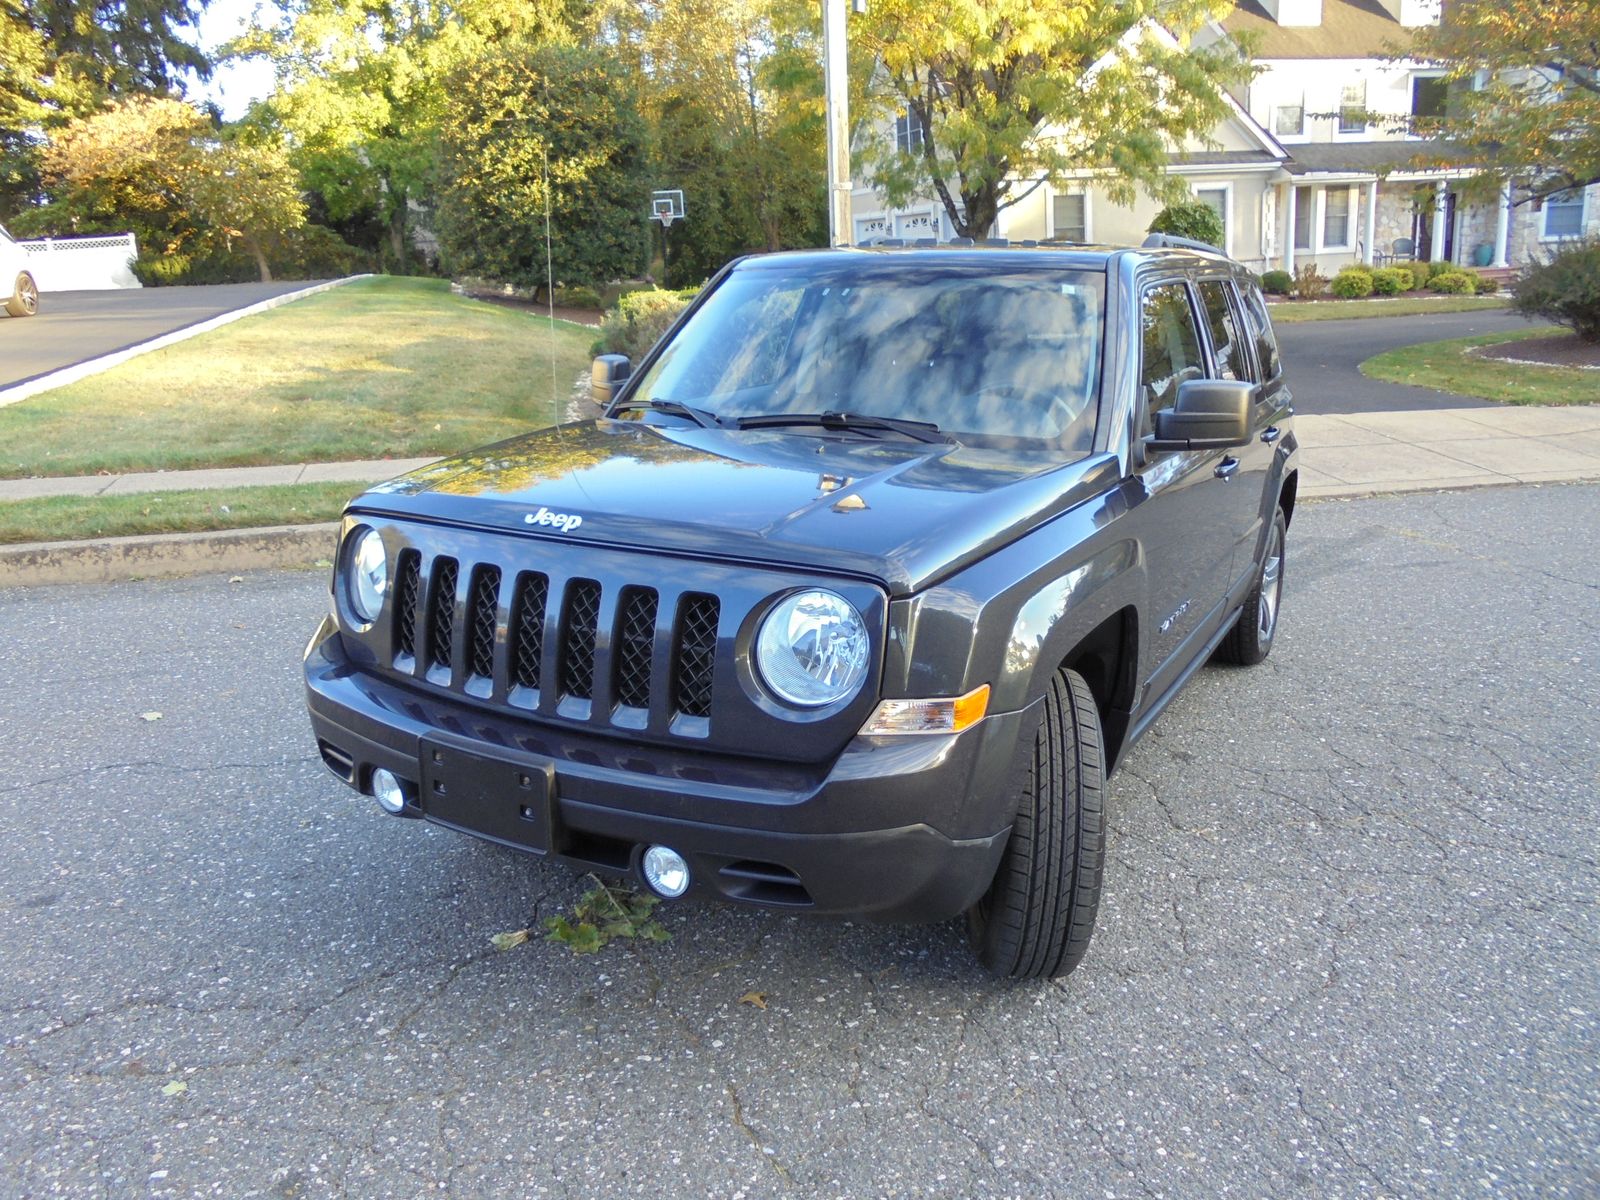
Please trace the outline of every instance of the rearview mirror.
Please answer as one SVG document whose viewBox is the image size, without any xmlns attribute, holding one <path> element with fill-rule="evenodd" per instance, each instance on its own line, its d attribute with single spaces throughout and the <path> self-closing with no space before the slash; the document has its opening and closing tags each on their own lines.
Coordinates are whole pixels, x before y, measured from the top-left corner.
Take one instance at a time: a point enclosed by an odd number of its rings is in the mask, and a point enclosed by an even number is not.
<svg viewBox="0 0 1600 1200">
<path fill-rule="evenodd" d="M 1179 384 L 1175 405 L 1154 414 L 1155 437 L 1145 443 L 1152 450 L 1195 450 L 1228 448 L 1248 444 L 1251 439 L 1251 417 L 1260 386 L 1249 381 L 1200 379 Z"/>
<path fill-rule="evenodd" d="M 601 354 L 594 359 L 591 370 L 591 397 L 596 404 L 602 407 L 608 406 L 619 389 L 631 377 L 631 363 L 627 356 L 619 354 Z"/>
</svg>

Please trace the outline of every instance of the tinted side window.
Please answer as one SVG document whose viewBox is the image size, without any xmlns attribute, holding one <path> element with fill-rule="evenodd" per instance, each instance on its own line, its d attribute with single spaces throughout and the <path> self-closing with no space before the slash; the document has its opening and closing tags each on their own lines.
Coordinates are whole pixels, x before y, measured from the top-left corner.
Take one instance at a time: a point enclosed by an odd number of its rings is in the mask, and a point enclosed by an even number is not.
<svg viewBox="0 0 1600 1200">
<path fill-rule="evenodd" d="M 1249 380 L 1251 376 L 1248 352 L 1239 331 L 1233 308 L 1229 302 L 1227 284 L 1219 280 L 1208 280 L 1200 283 L 1199 290 L 1216 353 L 1219 376 L 1224 379 Z"/>
<path fill-rule="evenodd" d="M 1263 298 L 1259 290 L 1252 285 L 1243 289 L 1247 321 L 1256 344 L 1258 361 L 1260 362 L 1264 380 L 1269 382 L 1279 377 L 1282 369 L 1277 345 Z"/>
<path fill-rule="evenodd" d="M 1205 367 L 1187 287 L 1180 282 L 1155 286 L 1144 293 L 1141 305 L 1142 334 L 1141 385 L 1145 406 L 1143 421 L 1145 434 L 1153 433 L 1153 413 L 1174 404 L 1180 382 L 1204 377 Z"/>
</svg>

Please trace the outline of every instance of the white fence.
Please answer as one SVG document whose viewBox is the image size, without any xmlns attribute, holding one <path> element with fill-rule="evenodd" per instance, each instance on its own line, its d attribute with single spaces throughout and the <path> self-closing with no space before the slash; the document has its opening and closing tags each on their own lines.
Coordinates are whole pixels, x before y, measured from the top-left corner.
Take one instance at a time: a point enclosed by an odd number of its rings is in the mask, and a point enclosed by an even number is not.
<svg viewBox="0 0 1600 1200">
<path fill-rule="evenodd" d="M 116 235 L 22 241 L 20 245 L 27 253 L 28 269 L 41 293 L 78 290 L 102 290 L 142 287 L 130 267 L 137 255 L 136 239 L 132 233 Z"/>
</svg>

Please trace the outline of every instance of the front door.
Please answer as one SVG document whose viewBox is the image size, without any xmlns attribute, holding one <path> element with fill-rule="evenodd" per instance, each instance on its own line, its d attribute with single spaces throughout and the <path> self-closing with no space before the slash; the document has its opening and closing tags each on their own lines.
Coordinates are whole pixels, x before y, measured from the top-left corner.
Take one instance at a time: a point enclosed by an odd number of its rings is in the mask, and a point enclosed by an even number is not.
<svg viewBox="0 0 1600 1200">
<path fill-rule="evenodd" d="M 1234 534 L 1227 510 L 1235 496 L 1231 481 L 1217 477 L 1225 452 L 1211 451 L 1151 451 L 1136 474 L 1144 492 L 1138 503 L 1149 600 L 1148 658 L 1143 661 L 1145 690 L 1151 697 L 1165 691 L 1216 626 L 1232 561 Z M 1191 291 L 1188 283 L 1178 279 L 1148 286 L 1141 299 L 1142 344 L 1140 381 L 1141 429 L 1145 436 L 1154 430 L 1154 413 L 1173 404 L 1180 383 L 1205 377 L 1208 370 Z"/>
</svg>

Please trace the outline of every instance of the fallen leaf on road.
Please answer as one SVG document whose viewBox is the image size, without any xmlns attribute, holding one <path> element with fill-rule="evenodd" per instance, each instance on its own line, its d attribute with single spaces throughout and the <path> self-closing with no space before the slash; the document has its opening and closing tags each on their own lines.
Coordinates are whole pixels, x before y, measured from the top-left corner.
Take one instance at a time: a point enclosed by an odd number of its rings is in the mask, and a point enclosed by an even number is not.
<svg viewBox="0 0 1600 1200">
<path fill-rule="evenodd" d="M 188 1090 L 188 1084 L 180 1080 L 173 1080 L 166 1084 L 162 1089 L 162 1094 L 169 1097 L 184 1093 Z"/>
<path fill-rule="evenodd" d="M 741 996 L 738 1002 L 742 1004 L 747 1004 L 765 1011 L 768 1007 L 765 993 L 754 991 L 750 991 Z"/>
<path fill-rule="evenodd" d="M 229 578 L 228 582 L 231 584 L 243 582 L 243 577 L 239 575 L 236 575 Z"/>
<path fill-rule="evenodd" d="M 148 711 L 140 714 L 140 718 L 148 722 L 153 722 L 162 719 L 163 714 L 158 711 Z"/>
<path fill-rule="evenodd" d="M 515 931 L 498 933 L 490 939 L 493 945 L 500 951 L 508 951 L 529 941 L 530 931 L 525 928 Z"/>
</svg>

